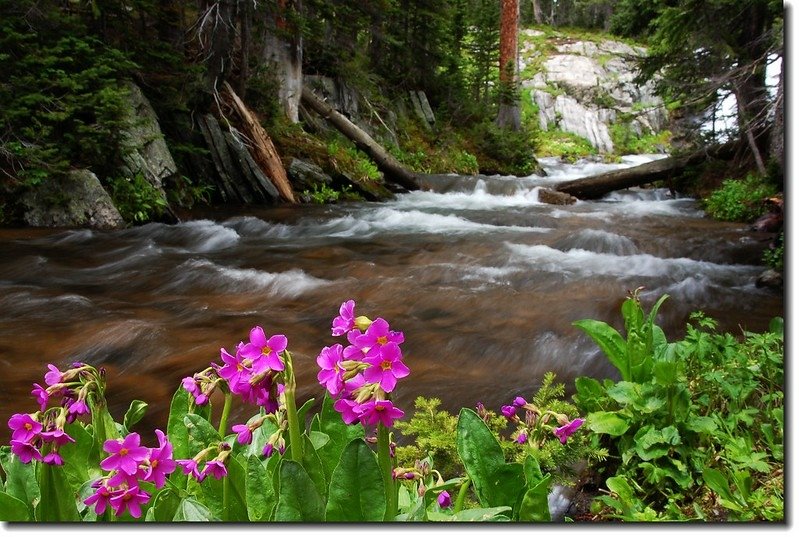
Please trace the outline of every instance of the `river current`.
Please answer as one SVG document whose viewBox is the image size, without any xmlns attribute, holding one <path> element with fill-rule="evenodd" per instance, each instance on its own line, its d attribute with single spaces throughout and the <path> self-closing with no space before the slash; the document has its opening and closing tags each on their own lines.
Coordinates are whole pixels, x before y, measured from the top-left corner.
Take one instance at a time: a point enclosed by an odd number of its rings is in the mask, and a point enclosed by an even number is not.
<svg viewBox="0 0 799 537">
<path fill-rule="evenodd" d="M 322 347 L 339 341 L 330 334 L 330 323 L 342 302 L 354 298 L 357 314 L 383 318 L 406 335 L 403 350 L 411 375 L 399 382 L 394 401 L 410 415 L 416 395 L 436 396 L 450 412 L 482 402 L 496 411 L 516 395 L 531 396 L 548 370 L 570 389 L 576 376 L 618 377 L 590 339 L 572 325 L 575 320 L 594 317 L 621 328 L 619 307 L 629 291 L 641 287 L 647 309 L 662 294 L 670 295 L 657 319 L 671 339 L 682 335 L 690 313 L 699 309 L 720 321 L 720 329 L 733 332 L 765 330 L 771 317 L 784 314 L 782 294 L 754 286 L 763 267 L 759 258 L 770 236 L 750 231 L 747 225 L 716 222 L 705 216 L 696 201 L 662 189 L 632 189 L 566 207 L 539 203 L 538 188 L 649 160 L 655 156 L 634 156 L 614 165 L 583 162 L 571 166 L 543 158 L 547 177 L 430 176 L 426 181 L 433 189 L 402 194 L 388 202 L 289 207 L 250 207 L 200 211 L 178 225 L 151 224 L 120 231 L 0 229 L 0 418 L 4 424 L 13 412 L 34 412 L 31 383 L 40 382 L 49 362 L 62 368 L 77 360 L 105 367 L 112 412 L 119 421 L 133 398 L 151 404 L 141 432 L 165 426 L 169 402 L 181 379 L 219 359 L 220 346 L 231 350 L 258 324 L 269 334 L 284 333 L 296 362 L 300 398 L 321 397 L 315 358 Z M 235 408 L 233 420 L 246 418 L 255 409 Z"/>
</svg>

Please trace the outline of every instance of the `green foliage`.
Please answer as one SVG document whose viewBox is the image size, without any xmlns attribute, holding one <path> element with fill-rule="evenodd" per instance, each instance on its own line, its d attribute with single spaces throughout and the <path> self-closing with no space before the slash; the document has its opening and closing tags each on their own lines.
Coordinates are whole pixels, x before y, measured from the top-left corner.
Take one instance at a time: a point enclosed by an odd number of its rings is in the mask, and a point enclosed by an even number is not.
<svg viewBox="0 0 799 537">
<path fill-rule="evenodd" d="M 523 176 L 532 175 L 538 168 L 533 152 L 534 145 L 531 130 L 525 126 L 519 131 L 511 131 L 497 127 L 493 121 L 484 121 L 473 126 L 470 130 L 470 138 L 475 145 L 478 160 L 481 164 L 481 171 L 491 171 L 510 175 Z"/>
<path fill-rule="evenodd" d="M 312 191 L 304 190 L 301 194 L 303 198 L 307 198 L 312 202 L 318 204 L 335 203 L 339 198 L 341 194 L 340 192 L 324 184 L 321 185 L 315 184 Z"/>
<path fill-rule="evenodd" d="M 109 181 L 109 193 L 115 205 L 124 219 L 128 222 L 143 223 L 160 217 L 168 206 L 167 201 L 160 190 L 154 186 L 141 174 L 137 174 L 132 177 L 116 177 Z"/>
<path fill-rule="evenodd" d="M 463 474 L 463 466 L 458 458 L 455 448 L 455 440 L 452 435 L 457 423 L 457 417 L 443 410 L 438 410 L 442 400 L 435 398 L 419 397 L 415 398 L 413 415 L 410 420 L 396 423 L 397 429 L 401 434 L 414 437 L 414 442 L 396 447 L 398 466 L 413 466 L 414 462 L 429 457 L 434 461 L 436 467 L 442 474 L 450 476 Z"/>
<path fill-rule="evenodd" d="M 783 271 L 784 267 L 784 232 L 781 232 L 774 242 L 763 254 L 763 262 L 769 267 L 777 271 Z"/>
<path fill-rule="evenodd" d="M 343 143 L 336 140 L 327 143 L 327 150 L 330 158 L 336 168 L 342 173 L 349 176 L 358 181 L 377 181 L 381 179 L 382 175 L 375 163 L 370 160 L 365 153 L 356 148 L 349 142 Z"/>
<path fill-rule="evenodd" d="M 748 175 L 744 180 L 728 179 L 723 182 L 721 187 L 713 192 L 703 200 L 705 209 L 710 216 L 719 220 L 745 222 L 751 222 L 764 213 L 764 200 L 777 193 L 775 187 L 758 176 Z"/>
<path fill-rule="evenodd" d="M 587 415 L 587 427 L 604 438 L 612 457 L 619 457 L 614 476 L 606 480 L 611 494 L 597 498 L 611 511 L 611 515 L 626 520 L 673 520 L 692 519 L 715 520 L 721 506 L 730 520 L 782 520 L 783 364 L 782 323 L 774 322 L 772 330 L 763 334 L 745 333 L 743 342 L 727 334 L 715 333 L 716 322 L 699 313 L 692 315 L 684 340 L 668 344 L 653 320 L 664 295 L 646 317 L 635 293 L 621 307 L 628 333 L 626 342 L 614 329 L 598 321 L 580 321 L 576 324 L 591 336 L 622 375 L 621 382 L 577 378 L 574 401 Z M 736 483 L 737 496 L 727 492 L 725 483 Z"/>
<path fill-rule="evenodd" d="M 610 135 L 614 145 L 614 152 L 619 155 L 638 154 L 661 153 L 668 151 L 671 137 L 672 135 L 670 131 L 666 130 L 655 133 L 651 133 L 639 136 L 632 130 L 630 124 L 623 121 L 619 121 L 609 126 Z"/>
<path fill-rule="evenodd" d="M 568 162 L 573 162 L 584 157 L 597 154 L 597 150 L 591 144 L 588 140 L 577 135 L 557 129 L 549 129 L 545 131 L 540 130 L 535 133 L 534 142 L 537 156 L 557 156 Z"/>
</svg>

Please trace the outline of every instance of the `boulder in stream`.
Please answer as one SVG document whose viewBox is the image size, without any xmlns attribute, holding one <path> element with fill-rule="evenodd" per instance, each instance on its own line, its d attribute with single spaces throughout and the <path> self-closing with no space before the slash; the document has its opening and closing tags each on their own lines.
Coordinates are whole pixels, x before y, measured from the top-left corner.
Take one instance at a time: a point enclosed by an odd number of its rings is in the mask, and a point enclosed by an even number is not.
<svg viewBox="0 0 799 537">
<path fill-rule="evenodd" d="M 66 176 L 53 179 L 46 188 L 41 187 L 32 189 L 23 195 L 22 202 L 24 209 L 23 219 L 27 225 L 37 227 L 89 227 L 97 229 L 111 229 L 125 226 L 124 220 L 94 173 L 86 169 L 70 171 Z"/>
</svg>

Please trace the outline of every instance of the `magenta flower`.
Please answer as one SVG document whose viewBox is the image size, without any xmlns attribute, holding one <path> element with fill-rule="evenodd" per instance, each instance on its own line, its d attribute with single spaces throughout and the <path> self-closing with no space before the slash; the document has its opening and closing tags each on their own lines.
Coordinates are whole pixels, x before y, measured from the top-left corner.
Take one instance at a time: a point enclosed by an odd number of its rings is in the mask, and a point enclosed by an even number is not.
<svg viewBox="0 0 799 537">
<path fill-rule="evenodd" d="M 154 483 L 158 489 L 162 488 L 165 483 L 167 475 L 172 473 L 178 465 L 172 457 L 173 452 L 173 448 L 166 436 L 161 430 L 156 429 L 155 433 L 159 443 L 158 447 L 150 449 L 149 458 L 149 466 L 143 478 Z"/>
<path fill-rule="evenodd" d="M 8 421 L 8 425 L 12 432 L 12 439 L 22 442 L 28 442 L 41 432 L 43 426 L 36 420 L 34 420 L 30 414 L 24 414 L 18 413 L 13 415 Z"/>
<path fill-rule="evenodd" d="M 404 416 L 404 412 L 400 409 L 394 406 L 392 402 L 388 400 L 378 400 L 374 401 L 368 401 L 356 407 L 355 410 L 360 416 L 361 421 L 365 424 L 370 425 L 374 425 L 381 423 L 388 428 L 392 427 L 395 420 L 399 419 Z"/>
<path fill-rule="evenodd" d="M 356 341 L 359 346 L 364 347 L 370 347 L 367 355 L 372 356 L 378 354 L 381 347 L 390 342 L 400 344 L 404 342 L 404 333 L 390 330 L 389 323 L 382 318 L 376 318 L 361 336 L 357 337 Z"/>
<path fill-rule="evenodd" d="M 274 445 L 271 443 L 266 443 L 262 451 L 264 457 L 268 458 L 272 456 L 274 453 Z"/>
<path fill-rule="evenodd" d="M 139 463 L 145 462 L 149 454 L 149 450 L 144 447 L 140 447 L 140 435 L 137 433 L 130 433 L 122 441 L 111 439 L 105 441 L 103 449 L 112 455 L 100 462 L 100 467 L 105 471 L 118 470 L 129 475 L 134 475 L 138 470 Z"/>
<path fill-rule="evenodd" d="M 49 400 L 49 394 L 45 388 L 38 384 L 34 383 L 34 388 L 31 393 L 36 399 L 40 406 L 40 410 L 43 411 L 47 408 Z"/>
<path fill-rule="evenodd" d="M 501 412 L 506 418 L 510 419 L 516 415 L 516 407 L 511 405 L 503 405 L 501 408 Z"/>
<path fill-rule="evenodd" d="M 203 481 L 204 476 L 199 470 L 197 461 L 193 459 L 180 459 L 175 461 L 180 467 L 184 474 L 188 475 L 190 474 L 199 481 Z"/>
<path fill-rule="evenodd" d="M 449 493 L 445 490 L 440 493 L 437 498 L 437 502 L 439 506 L 443 509 L 449 508 L 452 503 L 451 498 Z"/>
<path fill-rule="evenodd" d="M 522 407 L 527 404 L 527 401 L 522 397 L 521 396 L 517 396 L 513 401 L 513 405 L 517 407 Z"/>
<path fill-rule="evenodd" d="M 370 383 L 379 383 L 381 389 L 387 392 L 391 392 L 395 387 L 398 379 L 408 376 L 410 372 L 409 368 L 402 362 L 402 355 L 398 345 L 393 342 L 388 342 L 380 348 L 379 354 L 365 357 L 364 361 L 370 365 L 363 373 L 364 379 Z"/>
<path fill-rule="evenodd" d="M 88 505 L 96 504 L 94 508 L 97 515 L 103 515 L 109 503 L 111 496 L 111 491 L 104 485 L 102 484 L 100 479 L 91 486 L 97 488 L 96 492 L 85 499 L 83 504 Z"/>
<path fill-rule="evenodd" d="M 252 430 L 250 428 L 247 424 L 236 424 L 238 425 L 233 425 L 232 430 L 233 432 L 237 433 L 237 439 L 238 443 L 243 445 L 247 445 L 251 443 L 253 438 Z"/>
<path fill-rule="evenodd" d="M 560 440 L 561 444 L 566 444 L 567 440 L 585 421 L 585 420 L 581 418 L 577 418 L 566 424 L 553 430 L 556 437 Z"/>
<path fill-rule="evenodd" d="M 343 360 L 343 346 L 340 344 L 336 344 L 331 347 L 324 347 L 316 359 L 317 364 L 321 368 L 317 376 L 319 383 L 327 389 L 330 394 L 334 396 L 338 395 L 344 387 L 344 382 L 340 373 L 341 371 L 339 363 Z"/>
<path fill-rule="evenodd" d="M 333 409 L 340 413 L 345 424 L 352 424 L 356 422 L 360 419 L 360 414 L 354 410 L 359 405 L 355 401 L 348 399 L 339 399 L 333 403 Z"/>
<path fill-rule="evenodd" d="M 347 360 L 355 360 L 360 361 L 366 356 L 370 349 L 369 345 L 363 345 L 358 342 L 358 339 L 363 335 L 361 331 L 357 329 L 353 329 L 347 333 L 346 337 L 350 345 L 344 348 L 343 353 L 343 358 Z"/>
<path fill-rule="evenodd" d="M 521 432 L 517 437 L 516 442 L 520 444 L 524 444 L 527 442 L 528 436 L 526 432 Z"/>
<path fill-rule="evenodd" d="M 16 440 L 11 440 L 11 450 L 24 464 L 28 464 L 32 460 L 42 461 L 42 456 L 38 449 L 33 445 L 29 443 Z"/>
<path fill-rule="evenodd" d="M 186 377 L 182 379 L 182 387 L 194 397 L 195 399 L 202 394 L 200 386 L 196 379 L 192 376 L 193 377 Z"/>
<path fill-rule="evenodd" d="M 279 356 L 280 353 L 286 350 L 288 341 L 285 335 L 275 335 L 267 339 L 263 329 L 259 326 L 255 326 L 250 332 L 250 341 L 241 347 L 240 352 L 241 356 L 253 360 L 254 370 L 261 371 L 266 368 L 276 371 L 283 371 L 284 365 Z"/>
<path fill-rule="evenodd" d="M 339 311 L 339 316 L 333 319 L 332 324 L 332 336 L 339 336 L 343 335 L 351 330 L 355 327 L 355 313 L 354 315 L 355 304 L 354 300 L 349 300 L 341 304 Z"/>
<path fill-rule="evenodd" d="M 134 518 L 140 518 L 142 513 L 141 505 L 148 502 L 150 495 L 136 487 L 126 489 L 122 489 L 111 497 L 110 502 L 115 511 L 115 516 L 120 516 L 127 509 Z"/>
<path fill-rule="evenodd" d="M 246 382 L 251 372 L 242 361 L 242 358 L 237 348 L 236 356 L 232 355 L 223 348 L 220 348 L 220 356 L 225 365 L 217 369 L 219 375 L 226 380 L 231 387 L 236 386 L 242 382 Z"/>
<path fill-rule="evenodd" d="M 52 465 L 62 466 L 64 463 L 63 459 L 58 452 L 53 451 L 44 456 L 42 462 L 44 463 Z"/>
<path fill-rule="evenodd" d="M 40 436 L 43 440 L 47 442 L 52 442 L 56 446 L 61 446 L 65 444 L 70 442 L 74 443 L 76 441 L 62 429 L 53 429 L 53 430 L 42 432 Z"/>
<path fill-rule="evenodd" d="M 48 372 L 44 376 L 45 383 L 49 386 L 53 386 L 62 382 L 64 377 L 64 373 L 59 370 L 56 366 L 52 364 L 47 364 Z"/>
<path fill-rule="evenodd" d="M 79 416 L 87 414 L 90 412 L 89 406 L 86 404 L 85 400 L 79 399 L 70 404 L 67 410 L 68 414 L 73 418 Z"/>
<path fill-rule="evenodd" d="M 210 475 L 218 480 L 226 476 L 228 472 L 223 462 L 218 460 L 212 460 L 207 462 L 203 471 L 203 475 Z"/>
</svg>

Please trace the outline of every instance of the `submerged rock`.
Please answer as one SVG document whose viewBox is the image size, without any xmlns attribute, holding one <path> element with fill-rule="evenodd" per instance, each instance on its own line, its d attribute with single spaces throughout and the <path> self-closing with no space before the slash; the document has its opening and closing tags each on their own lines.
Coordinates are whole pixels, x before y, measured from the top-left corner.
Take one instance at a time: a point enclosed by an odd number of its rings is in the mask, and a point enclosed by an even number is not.
<svg viewBox="0 0 799 537">
<path fill-rule="evenodd" d="M 125 222 L 109 196 L 94 173 L 87 169 L 73 170 L 61 178 L 56 178 L 49 182 L 47 188 L 41 187 L 28 191 L 21 200 L 24 208 L 23 219 L 27 225 L 37 227 L 89 227 L 97 229 L 112 229 L 124 226 Z"/>
<path fill-rule="evenodd" d="M 781 289 L 783 286 L 783 275 L 779 272 L 773 269 L 769 269 L 761 273 L 756 280 L 756 286 L 760 288 L 766 287 L 764 288 Z"/>
</svg>

